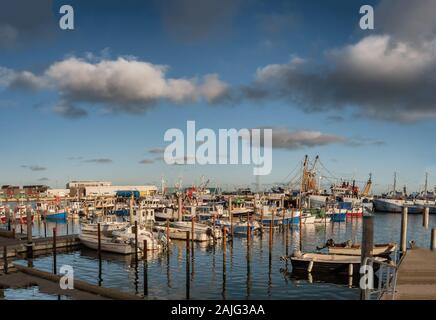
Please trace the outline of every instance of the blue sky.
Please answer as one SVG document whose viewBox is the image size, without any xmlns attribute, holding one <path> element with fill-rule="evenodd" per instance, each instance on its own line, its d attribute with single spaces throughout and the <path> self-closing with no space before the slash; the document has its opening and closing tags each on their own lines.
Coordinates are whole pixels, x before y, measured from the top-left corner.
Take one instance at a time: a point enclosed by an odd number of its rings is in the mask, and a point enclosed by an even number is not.
<svg viewBox="0 0 436 320">
<path fill-rule="evenodd" d="M 198 183 L 202 174 L 221 185 L 240 185 L 254 183 L 251 166 L 168 166 L 148 150 L 164 147 L 163 134 L 169 128 L 186 128 L 186 120 L 196 120 L 197 128 L 246 128 L 267 127 L 287 129 L 284 145 L 273 149 L 273 169 L 271 175 L 260 178 L 262 184 L 285 182 L 285 178 L 307 153 L 312 157 L 319 154 L 323 164 L 338 177 L 366 180 L 371 171 L 378 191 L 384 191 L 392 182 L 393 172 L 398 171 L 399 185 L 406 184 L 413 190 L 422 186 L 425 172 L 429 170 L 431 187 L 435 183 L 434 128 L 435 100 L 423 89 L 418 90 L 416 104 L 413 97 L 404 93 L 411 88 L 427 86 L 419 68 L 434 68 L 434 52 L 427 44 L 433 41 L 434 24 L 423 19 L 423 29 L 430 31 L 427 38 L 396 32 L 395 20 L 397 12 L 414 12 L 405 1 L 389 12 L 389 1 L 287 1 L 210 1 L 200 6 L 195 0 L 185 1 L 180 7 L 169 1 L 86 1 L 70 0 L 75 12 L 75 31 L 61 31 L 58 26 L 60 1 L 42 1 L 34 11 L 36 28 L 30 29 L 19 21 L 0 16 L 0 65 L 16 78 L 24 71 L 36 76 L 36 82 L 2 81 L 0 68 L 0 112 L 1 184 L 19 184 L 42 183 L 61 187 L 70 179 L 103 179 L 122 184 L 139 183 L 159 183 L 163 174 L 170 185 L 182 177 L 184 184 Z M 132 113 L 123 99 L 116 103 L 109 102 L 96 93 L 91 99 L 63 86 L 41 87 L 47 71 L 55 63 L 73 58 L 93 66 L 103 61 L 115 61 L 119 58 L 167 66 L 166 79 L 190 79 L 196 77 L 200 83 L 206 74 L 214 74 L 239 97 L 211 102 L 204 100 L 176 102 L 165 97 L 137 105 L 139 112 Z M 323 96 L 323 86 L 310 88 L 309 93 L 300 78 L 313 83 L 319 80 L 313 73 L 330 72 L 331 83 L 340 78 L 363 87 L 361 80 L 343 72 L 344 66 L 362 70 L 363 77 L 385 80 L 375 87 L 365 81 L 367 88 L 343 99 L 344 82 L 340 81 L 328 86 L 333 94 L 318 100 L 318 93 Z M 392 64 L 393 68 L 377 76 L 378 68 L 371 65 L 366 69 L 355 65 L 376 40 L 382 40 L 384 36 L 389 37 L 389 46 L 407 45 L 404 62 L 397 68 L 396 51 L 382 53 L 382 66 Z M 384 98 L 383 90 L 395 97 L 397 70 L 403 71 L 403 65 L 420 59 L 420 53 L 428 65 L 411 70 L 405 67 L 400 79 L 414 73 L 402 93 L 411 104 L 397 105 L 394 98 Z M 271 65 L 276 65 L 294 79 L 290 88 L 285 85 L 277 72 L 265 83 L 256 83 L 256 71 Z M 362 4 L 372 4 L 376 10 L 375 31 L 359 30 L 359 9 Z M 303 139 L 295 148 L 295 132 L 318 132 L 329 141 L 325 143 Z M 60 112 L 56 107 L 64 100 L 84 112 L 83 116 L 73 116 Z M 241 93 L 246 86 L 258 91 L 271 85 L 263 99 L 248 98 Z M 291 60 L 296 57 L 304 59 L 305 67 L 294 74 Z M 18 31 L 10 36 L 1 29 Z M 378 61 L 362 59 L 377 66 Z M 145 158 L 153 163 L 140 164 Z"/>
</svg>

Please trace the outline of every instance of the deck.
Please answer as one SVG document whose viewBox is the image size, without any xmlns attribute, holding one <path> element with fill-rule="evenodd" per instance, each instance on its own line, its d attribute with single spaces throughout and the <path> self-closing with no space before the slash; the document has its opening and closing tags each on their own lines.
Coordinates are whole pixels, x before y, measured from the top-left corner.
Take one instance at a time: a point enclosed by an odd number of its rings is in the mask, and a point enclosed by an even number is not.
<svg viewBox="0 0 436 320">
<path fill-rule="evenodd" d="M 433 252 L 428 249 L 419 248 L 415 248 L 407 251 L 407 252 L 398 269 L 396 293 L 394 297 L 395 300 L 436 300 L 436 252 Z M 384 299 L 392 299 L 392 296 L 385 296 Z"/>
</svg>

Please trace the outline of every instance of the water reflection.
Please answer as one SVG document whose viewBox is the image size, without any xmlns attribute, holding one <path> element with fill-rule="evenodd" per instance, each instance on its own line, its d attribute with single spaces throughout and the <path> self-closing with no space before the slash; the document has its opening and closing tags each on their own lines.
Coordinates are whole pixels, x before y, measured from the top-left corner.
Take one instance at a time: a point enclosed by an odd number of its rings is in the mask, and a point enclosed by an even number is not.
<svg viewBox="0 0 436 320">
<path fill-rule="evenodd" d="M 173 241 L 170 251 L 148 253 L 147 266 L 141 258 L 137 263 L 134 256 L 123 256 L 101 252 L 101 260 L 96 251 L 83 248 L 73 251 L 57 250 L 57 267 L 68 264 L 73 266 L 77 278 L 91 283 L 121 290 L 142 296 L 148 293 L 148 297 L 155 299 L 332 299 L 359 299 L 359 292 L 355 278 L 300 274 L 293 273 L 291 263 L 280 261 L 280 256 L 291 253 L 300 247 L 300 239 L 304 251 L 314 251 L 316 247 L 324 244 L 327 239 L 332 238 L 337 242 L 343 242 L 350 239 L 359 243 L 361 237 L 362 219 L 354 218 L 342 223 L 333 223 L 313 225 L 293 226 L 289 228 L 275 229 L 271 238 L 267 229 L 262 235 L 252 235 L 249 245 L 246 236 L 236 237 L 232 241 L 228 242 L 224 251 L 222 242 L 218 241 L 215 246 L 205 243 L 192 243 L 187 247 L 185 241 Z M 374 228 L 375 242 L 399 242 L 400 215 L 390 214 L 376 214 Z M 418 246 L 428 247 L 430 242 L 430 229 L 436 226 L 436 215 L 430 215 L 429 229 L 422 228 L 422 215 L 409 215 L 408 240 L 415 240 Z M 33 228 L 35 234 L 43 235 L 46 230 L 49 237 L 54 226 L 60 235 L 79 231 L 79 224 L 71 221 L 67 224 L 47 223 L 46 229 L 43 223 L 35 222 Z M 49 250 L 45 256 L 38 255 L 33 260 L 33 265 L 39 269 L 51 271 L 53 258 Z"/>
</svg>

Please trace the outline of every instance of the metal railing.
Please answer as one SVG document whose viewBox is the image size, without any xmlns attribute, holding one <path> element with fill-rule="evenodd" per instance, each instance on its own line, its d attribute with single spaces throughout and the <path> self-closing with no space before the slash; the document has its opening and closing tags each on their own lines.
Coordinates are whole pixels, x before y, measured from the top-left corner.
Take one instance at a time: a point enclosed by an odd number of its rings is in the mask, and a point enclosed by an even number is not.
<svg viewBox="0 0 436 320">
<path fill-rule="evenodd" d="M 371 274 L 369 276 L 374 277 L 370 280 L 373 285 L 375 276 L 374 278 L 375 273 L 373 271 L 377 265 L 378 269 L 377 274 L 378 282 L 377 286 L 362 288 L 364 292 L 363 298 L 366 300 L 380 300 L 384 296 L 389 297 L 393 300 L 395 296 L 397 279 L 397 274 L 399 263 L 398 254 L 395 250 L 393 258 L 390 262 L 380 261 L 380 259 L 367 257 L 364 261 L 363 266 L 367 267 L 363 270 L 371 270 Z"/>
</svg>

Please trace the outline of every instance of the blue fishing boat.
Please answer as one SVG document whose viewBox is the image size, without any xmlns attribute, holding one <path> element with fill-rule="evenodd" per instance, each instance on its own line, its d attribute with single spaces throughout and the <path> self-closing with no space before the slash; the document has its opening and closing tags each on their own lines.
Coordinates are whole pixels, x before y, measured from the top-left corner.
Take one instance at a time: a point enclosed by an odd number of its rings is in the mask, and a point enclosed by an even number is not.
<svg viewBox="0 0 436 320">
<path fill-rule="evenodd" d="M 117 216 L 121 217 L 125 217 L 130 215 L 130 210 L 125 208 L 123 209 L 118 209 L 111 212 Z"/>
<path fill-rule="evenodd" d="M 67 216 L 68 216 L 66 211 L 60 211 L 62 212 L 47 213 L 46 216 L 46 220 L 49 221 L 57 221 L 62 220 L 60 221 L 67 220 Z"/>
<path fill-rule="evenodd" d="M 345 222 L 346 220 L 347 211 L 352 210 L 352 203 L 350 202 L 338 202 L 336 207 L 332 209 L 327 212 L 330 216 L 332 222 Z"/>
</svg>

